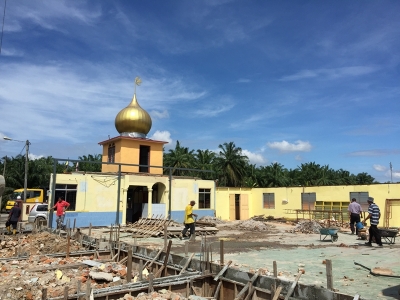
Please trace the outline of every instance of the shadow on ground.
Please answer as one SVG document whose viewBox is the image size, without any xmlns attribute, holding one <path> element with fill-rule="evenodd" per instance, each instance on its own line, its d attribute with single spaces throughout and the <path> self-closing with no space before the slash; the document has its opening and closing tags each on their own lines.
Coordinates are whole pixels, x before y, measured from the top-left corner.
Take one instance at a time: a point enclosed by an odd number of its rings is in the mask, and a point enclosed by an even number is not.
<svg viewBox="0 0 400 300">
<path fill-rule="evenodd" d="M 387 297 L 389 297 L 395 299 L 400 299 L 400 285 L 395 286 L 389 287 L 387 288 L 382 290 L 382 294 Z"/>
</svg>

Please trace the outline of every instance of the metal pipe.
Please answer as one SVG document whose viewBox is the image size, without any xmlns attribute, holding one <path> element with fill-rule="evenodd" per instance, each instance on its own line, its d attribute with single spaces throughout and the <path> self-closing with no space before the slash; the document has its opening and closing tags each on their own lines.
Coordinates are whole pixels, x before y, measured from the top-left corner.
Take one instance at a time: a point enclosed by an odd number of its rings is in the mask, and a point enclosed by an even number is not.
<svg viewBox="0 0 400 300">
<path fill-rule="evenodd" d="M 168 198 L 169 202 L 169 206 L 168 210 L 169 208 L 168 214 L 169 214 L 168 218 L 171 219 L 171 203 L 172 203 L 171 199 L 172 187 L 172 168 L 169 168 L 169 200 Z"/>
<path fill-rule="evenodd" d="M 55 198 L 56 180 L 56 167 L 58 163 L 58 160 L 53 159 L 53 169 L 52 180 L 51 197 L 49 203 L 49 208 L 53 207 L 54 205 Z M 51 212 L 49 212 L 49 218 L 48 227 L 51 228 L 52 228 L 53 217 L 53 213 Z"/>
<path fill-rule="evenodd" d="M 24 200 L 26 203 L 27 195 L 27 188 L 28 170 L 28 162 L 29 148 L 29 144 L 30 144 L 29 140 L 26 140 L 26 146 L 25 165 L 25 169 L 24 186 Z"/>
<path fill-rule="evenodd" d="M 121 180 L 121 164 L 119 164 L 118 167 L 118 183 L 117 200 L 117 209 L 116 220 L 116 224 L 118 225 L 120 224 L 119 221 L 120 202 L 120 198 Z"/>
</svg>

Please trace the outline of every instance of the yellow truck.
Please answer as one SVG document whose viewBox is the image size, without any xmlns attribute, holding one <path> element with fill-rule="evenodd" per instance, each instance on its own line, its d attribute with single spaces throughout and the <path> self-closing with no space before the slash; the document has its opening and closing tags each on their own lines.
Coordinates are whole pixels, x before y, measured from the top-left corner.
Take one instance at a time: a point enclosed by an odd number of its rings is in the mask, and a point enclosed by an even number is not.
<svg viewBox="0 0 400 300">
<path fill-rule="evenodd" d="M 45 190 L 43 189 L 37 188 L 39 189 L 33 188 L 28 188 L 27 191 L 27 199 L 23 202 L 32 203 L 40 203 L 44 202 L 46 196 L 45 194 Z M 11 200 L 7 201 L 6 206 L 6 212 L 8 213 L 14 205 L 15 201 L 16 199 L 17 201 L 18 196 L 21 197 L 21 200 L 24 200 L 24 189 L 22 188 L 20 189 L 14 190 L 14 191 L 11 197 Z"/>
</svg>

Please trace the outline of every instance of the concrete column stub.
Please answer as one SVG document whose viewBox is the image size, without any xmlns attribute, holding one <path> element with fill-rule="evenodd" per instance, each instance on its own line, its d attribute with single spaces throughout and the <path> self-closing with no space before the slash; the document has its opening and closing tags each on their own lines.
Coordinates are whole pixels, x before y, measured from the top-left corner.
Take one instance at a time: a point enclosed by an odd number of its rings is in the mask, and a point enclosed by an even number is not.
<svg viewBox="0 0 400 300">
<path fill-rule="evenodd" d="M 152 214 L 152 193 L 153 189 L 152 188 L 148 188 L 148 217 L 151 218 Z"/>
</svg>

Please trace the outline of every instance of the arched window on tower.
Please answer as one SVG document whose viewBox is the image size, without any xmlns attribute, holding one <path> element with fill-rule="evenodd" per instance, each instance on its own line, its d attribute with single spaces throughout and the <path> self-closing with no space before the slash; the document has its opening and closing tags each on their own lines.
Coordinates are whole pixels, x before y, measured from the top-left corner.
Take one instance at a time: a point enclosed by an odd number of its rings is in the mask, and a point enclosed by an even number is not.
<svg viewBox="0 0 400 300">
<path fill-rule="evenodd" d="M 108 163 L 114 163 L 115 161 L 115 144 L 113 143 L 111 144 L 109 144 L 108 151 Z"/>
</svg>

